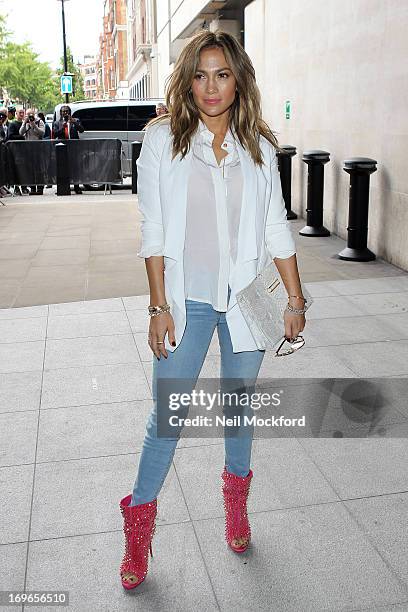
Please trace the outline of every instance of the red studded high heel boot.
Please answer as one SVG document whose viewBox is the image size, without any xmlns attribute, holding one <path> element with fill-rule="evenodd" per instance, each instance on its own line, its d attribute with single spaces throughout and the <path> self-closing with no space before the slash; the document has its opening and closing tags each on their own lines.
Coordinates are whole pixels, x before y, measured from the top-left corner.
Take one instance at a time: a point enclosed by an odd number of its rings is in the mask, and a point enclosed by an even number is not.
<svg viewBox="0 0 408 612">
<path fill-rule="evenodd" d="M 131 501 L 132 495 L 129 495 L 121 500 L 120 505 L 121 512 L 124 519 L 125 551 L 123 559 L 120 568 L 120 573 L 123 587 L 128 590 L 136 587 L 145 579 L 148 569 L 148 552 L 150 546 L 150 555 L 153 557 L 151 543 L 155 530 L 155 521 L 157 513 L 157 499 L 147 503 L 133 506 L 129 505 Z M 129 574 L 135 574 L 131 578 Z"/>
<path fill-rule="evenodd" d="M 251 531 L 247 514 L 247 500 L 249 492 L 251 480 L 254 474 L 251 469 L 246 477 L 240 477 L 228 472 L 225 466 L 222 475 L 223 484 L 222 488 L 224 501 L 225 517 L 225 535 L 227 543 L 234 552 L 240 553 L 245 551 L 248 547 L 251 536 Z M 241 539 L 247 539 L 244 544 L 238 546 L 232 542 Z"/>
</svg>

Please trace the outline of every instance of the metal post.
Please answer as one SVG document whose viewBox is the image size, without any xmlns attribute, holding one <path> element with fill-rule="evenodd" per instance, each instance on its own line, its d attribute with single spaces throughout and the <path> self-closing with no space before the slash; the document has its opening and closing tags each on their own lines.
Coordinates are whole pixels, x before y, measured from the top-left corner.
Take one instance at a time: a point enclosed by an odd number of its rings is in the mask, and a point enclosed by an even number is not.
<svg viewBox="0 0 408 612">
<path fill-rule="evenodd" d="M 62 17 L 63 42 L 64 67 L 64 74 L 68 73 L 68 65 L 67 56 L 66 39 L 65 18 L 64 0 L 58 0 L 61 1 Z M 69 104 L 69 94 L 65 93 L 65 102 Z"/>
<path fill-rule="evenodd" d="M 296 153 L 296 147 L 289 145 L 280 145 L 281 148 L 285 150 L 284 154 L 277 152 L 278 166 L 280 174 L 282 193 L 285 203 L 287 211 L 287 219 L 290 220 L 297 219 L 297 214 L 291 210 L 291 191 L 292 169 L 292 158 Z"/>
<path fill-rule="evenodd" d="M 304 151 L 302 159 L 308 166 L 307 203 L 307 220 L 306 218 L 307 225 L 299 231 L 300 235 L 315 237 L 322 236 L 330 236 L 330 231 L 323 226 L 323 204 L 324 182 L 324 166 L 330 159 L 330 153 L 320 150 Z"/>
<path fill-rule="evenodd" d="M 136 141 L 132 143 L 132 157 L 131 161 L 132 177 L 132 194 L 137 194 L 137 166 L 136 161 L 140 154 L 142 143 Z"/>
<path fill-rule="evenodd" d="M 67 145 L 59 141 L 55 146 L 56 160 L 57 188 L 57 195 L 60 196 L 67 195 L 71 195 L 70 188 L 70 181 L 68 161 L 68 149 Z"/>
<path fill-rule="evenodd" d="M 368 218 L 369 200 L 369 191 L 370 175 L 377 170 L 377 161 L 373 159 L 360 157 L 356 157 L 344 161 L 344 169 L 350 176 L 349 203 L 348 232 L 347 247 L 339 253 L 339 258 L 344 260 L 357 261 L 370 261 L 376 259 L 376 255 L 372 251 L 367 248 Z"/>
</svg>

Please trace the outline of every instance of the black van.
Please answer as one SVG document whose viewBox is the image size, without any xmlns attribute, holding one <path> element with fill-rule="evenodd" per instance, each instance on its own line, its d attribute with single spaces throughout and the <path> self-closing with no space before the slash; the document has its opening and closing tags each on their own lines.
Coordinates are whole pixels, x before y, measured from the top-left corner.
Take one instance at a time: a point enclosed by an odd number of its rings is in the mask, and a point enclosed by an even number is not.
<svg viewBox="0 0 408 612">
<path fill-rule="evenodd" d="M 156 116 L 156 104 L 160 102 L 164 103 L 163 99 L 138 100 L 94 101 L 73 102 L 69 104 L 73 117 L 79 118 L 86 131 L 79 138 L 119 138 L 122 142 L 124 154 L 123 169 L 124 176 L 131 176 L 131 143 L 135 141 L 142 142 L 144 135 L 143 128 L 150 119 Z M 60 116 L 60 107 L 64 105 L 59 103 L 54 112 L 54 120 Z"/>
</svg>

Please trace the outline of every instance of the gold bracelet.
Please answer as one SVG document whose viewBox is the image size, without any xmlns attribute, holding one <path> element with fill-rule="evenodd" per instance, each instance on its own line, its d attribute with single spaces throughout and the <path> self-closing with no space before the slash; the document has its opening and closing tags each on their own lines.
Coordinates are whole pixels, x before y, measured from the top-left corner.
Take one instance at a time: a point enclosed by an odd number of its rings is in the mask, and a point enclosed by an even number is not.
<svg viewBox="0 0 408 612">
<path fill-rule="evenodd" d="M 148 312 L 150 316 L 156 316 L 154 315 L 159 314 L 162 312 L 169 312 L 170 310 L 170 305 L 166 303 L 162 305 L 153 306 L 153 305 L 148 306 Z"/>
</svg>

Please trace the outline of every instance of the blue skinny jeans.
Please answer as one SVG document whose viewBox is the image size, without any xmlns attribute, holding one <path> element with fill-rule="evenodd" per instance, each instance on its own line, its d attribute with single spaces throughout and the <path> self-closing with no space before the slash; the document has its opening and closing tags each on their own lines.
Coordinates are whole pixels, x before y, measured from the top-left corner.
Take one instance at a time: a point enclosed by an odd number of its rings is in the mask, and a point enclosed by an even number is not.
<svg viewBox="0 0 408 612">
<path fill-rule="evenodd" d="M 202 368 L 216 326 L 219 340 L 221 360 L 220 383 L 225 379 L 243 379 L 250 382 L 242 388 L 247 394 L 252 390 L 251 386 L 256 380 L 265 352 L 264 350 L 245 351 L 234 353 L 224 312 L 214 310 L 211 304 L 186 299 L 186 326 L 180 345 L 173 351 L 167 351 L 167 359 L 161 355 L 159 360 L 153 353 L 153 374 L 152 378 L 153 406 L 146 425 L 146 431 L 139 463 L 138 473 L 135 481 L 130 506 L 153 501 L 159 494 L 171 465 L 179 437 L 167 438 L 157 436 L 157 412 L 160 408 L 157 401 L 157 381 L 161 378 L 181 378 L 191 380 L 193 389 Z M 247 476 L 249 472 L 253 434 L 253 425 L 235 427 L 235 435 L 225 435 L 228 427 L 224 427 L 225 465 L 228 471 L 239 476 Z M 244 414 L 249 414 L 250 409 L 244 409 Z M 245 435 L 241 435 L 239 429 L 245 430 Z M 228 300 L 231 293 L 229 287 Z M 182 389 L 187 392 L 191 390 Z"/>
</svg>

